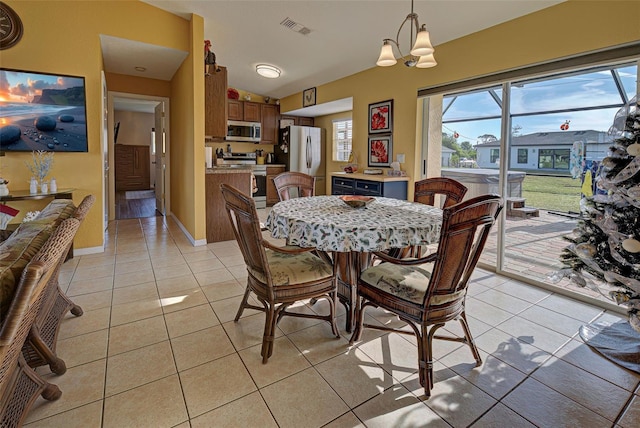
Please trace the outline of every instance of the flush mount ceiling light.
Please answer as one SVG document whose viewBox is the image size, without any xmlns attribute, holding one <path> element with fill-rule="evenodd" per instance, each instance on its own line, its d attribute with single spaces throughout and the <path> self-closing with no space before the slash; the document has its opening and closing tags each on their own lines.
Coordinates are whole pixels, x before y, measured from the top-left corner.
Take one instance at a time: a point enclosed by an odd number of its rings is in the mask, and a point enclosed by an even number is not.
<svg viewBox="0 0 640 428">
<path fill-rule="evenodd" d="M 274 66 L 266 64 L 260 64 L 256 66 L 256 72 L 260 75 L 267 78 L 277 78 L 281 75 L 281 70 L 278 68 Z"/>
<path fill-rule="evenodd" d="M 145 67 L 137 66 L 133 68 L 135 69 L 135 70 L 139 72 L 145 72 L 147 69 Z"/>
<path fill-rule="evenodd" d="M 387 38 L 383 40 L 383 45 L 378 59 L 376 64 L 383 67 L 395 65 L 397 61 L 392 47 L 395 45 L 406 67 L 428 68 L 437 65 L 433 55 L 434 49 L 431 43 L 429 33 L 426 29 L 426 24 L 420 25 L 418 20 L 418 16 L 413 10 L 413 0 L 411 2 L 411 12 L 405 19 L 400 26 L 395 40 Z M 402 51 L 399 41 L 401 32 L 406 22 L 409 22 L 410 36 L 409 40 L 412 47 L 409 55 L 405 55 Z"/>
</svg>

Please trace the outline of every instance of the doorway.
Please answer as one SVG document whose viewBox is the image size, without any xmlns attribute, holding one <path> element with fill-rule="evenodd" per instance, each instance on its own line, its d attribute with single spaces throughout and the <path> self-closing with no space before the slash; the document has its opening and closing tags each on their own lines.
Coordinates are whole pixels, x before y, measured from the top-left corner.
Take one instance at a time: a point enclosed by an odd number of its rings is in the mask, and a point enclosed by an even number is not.
<svg viewBox="0 0 640 428">
<path fill-rule="evenodd" d="M 112 136 L 112 149 L 109 154 L 112 173 L 109 178 L 111 191 L 110 219 L 144 218 L 164 215 L 168 206 L 168 196 L 164 184 L 169 170 L 168 165 L 169 135 L 167 127 L 169 98 L 114 92 L 109 92 L 109 130 Z"/>
</svg>

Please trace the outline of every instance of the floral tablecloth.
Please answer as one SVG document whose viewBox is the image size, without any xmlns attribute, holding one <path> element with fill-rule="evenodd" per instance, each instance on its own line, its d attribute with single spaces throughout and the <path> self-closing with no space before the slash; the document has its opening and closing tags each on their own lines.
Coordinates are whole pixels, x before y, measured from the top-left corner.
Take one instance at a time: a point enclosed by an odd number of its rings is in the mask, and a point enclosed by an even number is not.
<svg viewBox="0 0 640 428">
<path fill-rule="evenodd" d="M 378 197 L 364 208 L 351 208 L 336 196 L 317 196 L 298 198 L 282 201 L 273 206 L 269 213 L 265 224 L 274 238 L 287 239 L 288 244 L 328 251 L 346 252 L 350 251 L 365 252 L 379 251 L 391 248 L 400 248 L 412 245 L 425 245 L 438 242 L 442 220 L 442 210 L 432 206 L 389 198 Z"/>
</svg>

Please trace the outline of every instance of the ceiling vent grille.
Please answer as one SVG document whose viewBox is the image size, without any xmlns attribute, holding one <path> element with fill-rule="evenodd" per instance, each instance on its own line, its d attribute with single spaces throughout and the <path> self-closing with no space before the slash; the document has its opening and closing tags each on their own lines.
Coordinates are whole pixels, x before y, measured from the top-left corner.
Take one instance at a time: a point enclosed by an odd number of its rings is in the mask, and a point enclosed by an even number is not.
<svg viewBox="0 0 640 428">
<path fill-rule="evenodd" d="M 301 24 L 294 21 L 288 17 L 287 17 L 279 24 L 295 32 L 299 33 L 303 35 L 308 35 L 311 31 L 310 29 Z"/>
</svg>

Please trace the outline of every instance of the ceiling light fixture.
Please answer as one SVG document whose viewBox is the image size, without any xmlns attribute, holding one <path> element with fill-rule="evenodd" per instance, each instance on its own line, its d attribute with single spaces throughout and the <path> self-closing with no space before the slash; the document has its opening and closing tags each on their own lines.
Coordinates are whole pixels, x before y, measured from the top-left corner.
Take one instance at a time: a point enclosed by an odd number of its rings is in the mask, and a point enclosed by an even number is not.
<svg viewBox="0 0 640 428">
<path fill-rule="evenodd" d="M 278 68 L 274 66 L 266 64 L 260 64 L 256 66 L 256 72 L 260 75 L 267 78 L 277 78 L 281 75 L 281 70 Z"/>
<path fill-rule="evenodd" d="M 437 65 L 433 55 L 434 49 L 431 43 L 429 33 L 426 29 L 426 24 L 419 25 L 418 14 L 414 13 L 413 0 L 411 2 L 411 12 L 405 19 L 400 26 L 395 40 L 387 38 L 383 39 L 383 44 L 376 65 L 385 67 L 395 65 L 397 62 L 393 49 L 393 45 L 395 45 L 400 54 L 400 58 L 404 59 L 404 63 L 407 67 L 428 68 Z M 407 56 L 403 54 L 399 41 L 401 32 L 406 22 L 409 22 L 410 34 L 410 42 L 411 50 Z"/>
<path fill-rule="evenodd" d="M 135 70 L 139 72 L 145 72 L 147 69 L 145 67 L 139 66 L 134 67 Z"/>
</svg>

